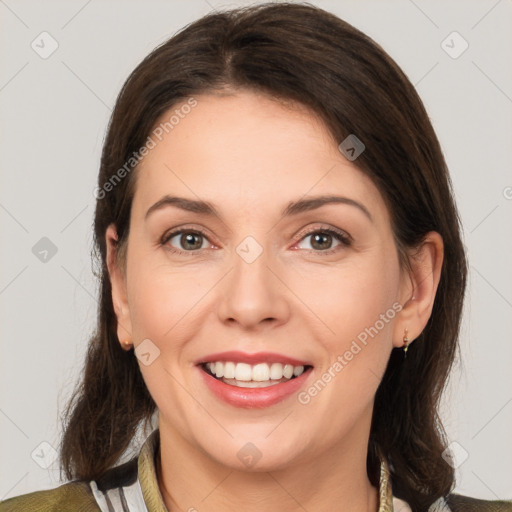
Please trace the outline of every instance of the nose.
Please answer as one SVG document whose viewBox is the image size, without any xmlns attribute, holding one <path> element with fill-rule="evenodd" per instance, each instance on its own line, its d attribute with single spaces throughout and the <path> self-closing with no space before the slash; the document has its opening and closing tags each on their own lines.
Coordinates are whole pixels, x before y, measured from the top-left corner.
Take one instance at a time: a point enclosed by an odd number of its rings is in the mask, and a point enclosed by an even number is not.
<svg viewBox="0 0 512 512">
<path fill-rule="evenodd" d="M 273 262 L 268 252 L 264 250 L 252 261 L 241 250 L 233 255 L 233 267 L 223 280 L 219 295 L 218 316 L 223 323 L 237 324 L 245 330 L 253 330 L 269 325 L 277 326 L 287 322 L 290 314 L 290 309 L 287 297 L 289 293 L 286 287 L 284 276 L 279 275 L 279 266 Z"/>
</svg>

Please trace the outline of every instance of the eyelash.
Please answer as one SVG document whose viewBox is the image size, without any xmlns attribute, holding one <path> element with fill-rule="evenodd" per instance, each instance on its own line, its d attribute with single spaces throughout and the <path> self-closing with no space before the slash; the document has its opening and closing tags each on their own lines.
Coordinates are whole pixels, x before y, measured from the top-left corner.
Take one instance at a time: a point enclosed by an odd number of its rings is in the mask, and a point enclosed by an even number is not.
<svg viewBox="0 0 512 512">
<path fill-rule="evenodd" d="M 341 246 L 347 247 L 351 245 L 352 241 L 351 237 L 345 233 L 332 228 L 314 228 L 316 229 L 300 233 L 298 243 L 308 236 L 320 233 L 323 234 L 328 234 L 332 236 L 342 244 L 331 249 L 323 250 L 318 250 L 310 249 L 309 251 L 323 255 L 330 255 L 340 250 Z M 189 233 L 202 236 L 209 241 L 207 233 L 201 229 L 179 228 L 180 229 L 165 233 L 159 243 L 172 253 L 182 255 L 189 254 L 196 254 L 203 249 L 198 249 L 190 251 L 186 251 L 178 249 L 168 244 L 171 239 L 176 236 L 185 233 Z"/>
</svg>

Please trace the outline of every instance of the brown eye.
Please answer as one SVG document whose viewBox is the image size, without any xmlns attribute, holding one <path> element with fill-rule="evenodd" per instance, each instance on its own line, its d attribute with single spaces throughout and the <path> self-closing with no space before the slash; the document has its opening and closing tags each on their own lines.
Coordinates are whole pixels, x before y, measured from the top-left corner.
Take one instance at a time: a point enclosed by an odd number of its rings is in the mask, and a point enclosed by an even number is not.
<svg viewBox="0 0 512 512">
<path fill-rule="evenodd" d="M 311 249 L 308 247 L 304 247 L 305 249 L 309 249 L 318 252 L 333 252 L 341 248 L 340 246 L 350 246 L 350 237 L 346 234 L 329 229 L 324 229 L 318 230 L 318 229 L 307 234 L 302 238 L 300 243 L 310 237 L 310 243 Z M 335 242 L 339 242 L 336 245 Z"/>
<path fill-rule="evenodd" d="M 311 235 L 311 244 L 313 248 L 321 250 L 330 249 L 332 245 L 333 241 L 332 235 L 325 233 L 318 233 Z"/>
<path fill-rule="evenodd" d="M 189 252 L 205 248 L 203 245 L 207 240 L 205 236 L 200 232 L 189 230 L 182 230 L 169 233 L 164 239 L 163 243 L 170 246 L 170 248 L 179 252 Z"/>
</svg>

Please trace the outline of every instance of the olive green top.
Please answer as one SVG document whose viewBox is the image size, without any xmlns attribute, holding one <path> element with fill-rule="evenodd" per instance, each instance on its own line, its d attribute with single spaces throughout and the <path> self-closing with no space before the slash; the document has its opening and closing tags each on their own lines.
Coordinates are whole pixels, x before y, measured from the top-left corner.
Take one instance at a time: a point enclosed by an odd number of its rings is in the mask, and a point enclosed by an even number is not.
<svg viewBox="0 0 512 512">
<path fill-rule="evenodd" d="M 35 492 L 0 502 L 0 512 L 147 512 L 168 512 L 160 493 L 155 466 L 156 457 L 159 451 L 159 431 L 157 430 L 151 434 L 142 447 L 138 457 L 120 466 L 113 468 L 95 482 L 73 481 L 51 490 Z M 440 498 L 430 507 L 428 512 L 512 512 L 512 501 L 492 501 L 480 500 L 451 493 L 445 498 Z M 403 501 L 393 496 L 388 465 L 384 459 L 380 467 L 379 494 L 379 512 L 410 512 L 411 508 Z M 188 510 L 195 510 L 193 503 Z"/>
</svg>

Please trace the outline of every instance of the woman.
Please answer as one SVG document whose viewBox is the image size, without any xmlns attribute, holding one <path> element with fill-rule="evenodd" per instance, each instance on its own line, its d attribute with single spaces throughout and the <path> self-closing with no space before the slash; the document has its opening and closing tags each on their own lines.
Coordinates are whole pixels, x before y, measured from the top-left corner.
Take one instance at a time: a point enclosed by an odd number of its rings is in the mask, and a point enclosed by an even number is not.
<svg viewBox="0 0 512 512">
<path fill-rule="evenodd" d="M 129 77 L 117 100 L 105 142 L 96 194 L 95 238 L 102 266 L 98 330 L 90 344 L 83 379 L 70 406 L 62 447 L 62 462 L 69 484 L 5 501 L 0 510 L 122 510 L 173 511 L 334 510 L 355 511 L 512 510 L 512 502 L 487 502 L 453 494 L 454 474 L 437 408 L 456 350 L 466 279 L 466 263 L 447 169 L 436 137 L 423 106 L 412 85 L 385 52 L 361 32 L 321 9 L 301 4 L 268 4 L 204 16 L 151 53 Z M 138 431 L 157 412 L 158 428 L 149 436 L 138 457 L 118 466 Z"/>
</svg>

